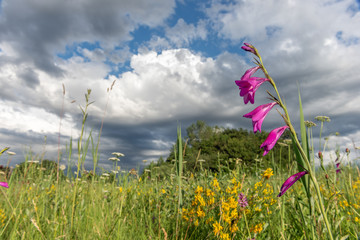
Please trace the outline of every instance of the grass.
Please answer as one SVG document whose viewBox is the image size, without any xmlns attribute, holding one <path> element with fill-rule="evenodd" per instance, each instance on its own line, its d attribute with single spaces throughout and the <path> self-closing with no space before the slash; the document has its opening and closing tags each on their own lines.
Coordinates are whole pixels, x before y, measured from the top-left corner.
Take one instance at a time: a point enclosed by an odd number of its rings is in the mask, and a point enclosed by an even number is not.
<svg viewBox="0 0 360 240">
<path fill-rule="evenodd" d="M 306 213 L 309 209 L 301 182 L 297 183 L 281 198 L 276 197 L 284 180 L 290 173 L 272 173 L 271 169 L 262 169 L 260 176 L 246 176 L 240 169 L 224 171 L 219 175 L 206 170 L 196 175 L 184 173 L 180 192 L 175 170 L 171 177 L 160 179 L 156 169 L 152 169 L 141 177 L 133 173 L 117 174 L 115 181 L 109 181 L 109 177 L 103 177 L 96 180 L 84 177 L 57 181 L 56 174 L 43 175 L 40 163 L 28 164 L 27 173 L 15 178 L 13 174 L 9 180 L 9 189 L 1 188 L 0 231 L 1 239 L 252 239 L 312 239 L 308 235 L 311 231 L 310 225 L 315 221 L 315 235 L 317 239 L 327 239 L 326 229 L 321 219 L 309 219 Z M 318 177 L 328 216 L 337 239 L 357 239 L 360 228 L 360 175 L 357 168 L 344 167 L 340 174 L 336 174 L 335 169 L 326 169 L 330 175 L 328 179 L 318 170 Z M 238 193 L 243 193 L 247 198 L 249 205 L 242 209 L 238 203 Z M 179 209 L 179 195 L 182 191 L 182 204 Z M 76 203 L 73 202 L 73 193 L 76 192 Z M 319 210 L 315 208 L 316 215 L 320 217 Z M 178 212 L 181 216 L 177 222 Z M 295 170 L 295 165 L 289 167 Z M 71 224 L 73 215 L 73 227 Z"/>
</svg>

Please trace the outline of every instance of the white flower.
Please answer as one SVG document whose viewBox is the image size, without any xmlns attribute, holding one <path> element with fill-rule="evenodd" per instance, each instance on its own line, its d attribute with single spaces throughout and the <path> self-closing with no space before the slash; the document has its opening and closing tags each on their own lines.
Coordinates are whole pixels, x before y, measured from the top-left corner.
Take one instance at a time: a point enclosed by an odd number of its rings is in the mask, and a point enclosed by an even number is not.
<svg viewBox="0 0 360 240">
<path fill-rule="evenodd" d="M 114 161 L 120 161 L 120 159 L 116 157 L 112 157 L 107 160 Z"/>
<path fill-rule="evenodd" d="M 113 152 L 112 155 L 115 155 L 118 159 L 120 157 L 124 157 L 125 155 L 123 153 L 117 152 Z"/>
</svg>

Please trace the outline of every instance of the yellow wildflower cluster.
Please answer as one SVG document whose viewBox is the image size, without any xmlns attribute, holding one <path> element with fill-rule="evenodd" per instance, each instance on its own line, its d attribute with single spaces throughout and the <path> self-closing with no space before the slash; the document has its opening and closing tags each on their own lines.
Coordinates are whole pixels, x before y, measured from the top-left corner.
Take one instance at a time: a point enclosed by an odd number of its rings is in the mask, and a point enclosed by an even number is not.
<svg viewBox="0 0 360 240">
<path fill-rule="evenodd" d="M 182 208 L 182 219 L 191 224 L 197 226 L 201 224 L 209 226 L 216 239 L 226 240 L 227 239 L 236 239 L 244 233 L 244 227 L 249 226 L 248 230 L 255 235 L 260 234 L 266 228 L 267 224 L 263 223 L 267 217 L 266 215 L 272 214 L 276 207 L 277 199 L 275 195 L 273 186 L 267 180 L 273 175 L 273 171 L 269 168 L 264 171 L 262 175 L 262 179 L 249 188 L 243 189 L 242 181 L 240 181 L 235 177 L 228 182 L 224 181 L 219 182 L 216 177 L 211 180 L 208 186 L 197 185 L 192 191 L 189 191 L 191 203 L 188 208 Z"/>
<path fill-rule="evenodd" d="M 3 209 L 0 208 L 0 223 L 1 227 L 4 227 L 5 226 L 5 222 L 6 218 L 7 218 L 5 213 Z"/>
<path fill-rule="evenodd" d="M 263 230 L 263 228 L 264 224 L 262 223 L 260 223 L 256 225 L 252 228 L 251 227 L 251 232 L 256 233 L 254 234 L 259 233 Z"/>
<path fill-rule="evenodd" d="M 272 176 L 274 175 L 273 172 L 272 168 L 267 168 L 262 174 L 263 178 L 268 179 Z"/>
</svg>

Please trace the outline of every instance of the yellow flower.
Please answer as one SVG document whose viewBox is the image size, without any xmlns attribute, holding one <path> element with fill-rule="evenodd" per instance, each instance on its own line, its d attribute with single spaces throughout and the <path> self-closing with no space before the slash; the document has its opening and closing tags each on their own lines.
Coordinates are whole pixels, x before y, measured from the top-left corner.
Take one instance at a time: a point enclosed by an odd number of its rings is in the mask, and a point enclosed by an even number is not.
<svg viewBox="0 0 360 240">
<path fill-rule="evenodd" d="M 224 212 L 226 213 L 222 213 L 224 214 L 222 215 L 225 222 L 229 224 L 230 226 L 231 222 L 231 217 L 229 216 L 229 212 Z"/>
<path fill-rule="evenodd" d="M 224 212 L 228 212 L 230 209 L 230 207 L 228 203 L 224 201 L 223 203 L 222 201 L 222 209 Z"/>
<path fill-rule="evenodd" d="M 3 209 L 0 208 L 0 226 L 3 227 L 5 226 L 5 221 L 7 217 Z"/>
<path fill-rule="evenodd" d="M 200 207 L 199 205 L 197 211 L 198 212 L 196 212 L 198 217 L 205 217 L 205 213 Z"/>
<path fill-rule="evenodd" d="M 124 188 L 120 187 L 119 188 L 120 193 L 122 193 L 123 189 Z"/>
<path fill-rule="evenodd" d="M 195 201 L 199 203 L 201 206 L 205 206 L 205 204 L 206 206 L 205 201 L 201 195 L 195 195 Z"/>
<path fill-rule="evenodd" d="M 209 189 L 206 189 L 206 196 L 209 197 L 213 196 L 216 194 L 214 192 Z"/>
<path fill-rule="evenodd" d="M 267 179 L 268 179 L 272 176 L 274 175 L 273 172 L 274 171 L 270 168 L 268 168 L 263 172 L 262 176 Z"/>
<path fill-rule="evenodd" d="M 161 189 L 162 194 L 165 194 L 166 192 L 166 190 L 165 189 Z"/>
<path fill-rule="evenodd" d="M 196 219 L 194 223 L 195 226 L 198 226 L 199 224 L 198 219 Z"/>
<path fill-rule="evenodd" d="M 213 217 L 211 217 L 206 220 L 206 224 L 208 224 L 213 221 Z"/>
<path fill-rule="evenodd" d="M 260 212 L 262 209 L 258 207 L 256 207 L 255 210 L 256 212 Z"/>
<path fill-rule="evenodd" d="M 232 184 L 235 185 L 237 181 L 236 180 L 234 177 L 231 181 Z"/>
<path fill-rule="evenodd" d="M 260 233 L 263 229 L 263 225 L 264 224 L 260 223 L 258 224 L 252 228 L 251 229 L 252 232 L 255 233 Z"/>
<path fill-rule="evenodd" d="M 229 207 L 235 209 L 237 208 L 238 202 L 236 201 L 234 197 L 230 197 L 228 200 Z"/>
<path fill-rule="evenodd" d="M 218 235 L 219 233 L 223 228 L 220 224 L 221 223 L 215 222 L 213 225 L 213 229 L 214 227 L 213 231 L 215 235 Z"/>
<path fill-rule="evenodd" d="M 208 200 L 208 205 L 211 205 L 215 203 L 215 199 L 216 198 L 212 197 Z"/>
<path fill-rule="evenodd" d="M 257 182 L 254 186 L 254 190 L 256 190 L 260 187 L 262 187 L 262 182 Z"/>
<path fill-rule="evenodd" d="M 236 219 L 238 217 L 238 213 L 237 209 L 233 209 L 231 212 L 230 218 L 232 219 Z"/>
<path fill-rule="evenodd" d="M 215 178 L 214 179 L 211 184 L 216 190 L 220 190 L 220 188 L 218 180 Z"/>
<path fill-rule="evenodd" d="M 235 232 L 239 231 L 239 229 L 236 223 L 234 224 L 232 224 L 232 226 L 230 228 L 231 233 L 235 233 Z"/>
<path fill-rule="evenodd" d="M 203 187 L 197 186 L 196 190 L 195 191 L 196 194 L 201 194 L 203 191 Z"/>
<path fill-rule="evenodd" d="M 220 239 L 225 240 L 230 240 L 230 238 L 228 233 L 225 233 L 221 232 L 220 235 Z"/>
</svg>

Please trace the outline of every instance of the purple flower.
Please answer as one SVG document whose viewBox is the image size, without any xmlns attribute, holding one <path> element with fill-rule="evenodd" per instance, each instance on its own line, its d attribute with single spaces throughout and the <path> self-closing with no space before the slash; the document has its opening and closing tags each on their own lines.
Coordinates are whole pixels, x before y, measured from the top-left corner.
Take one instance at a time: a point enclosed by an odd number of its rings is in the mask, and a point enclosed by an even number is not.
<svg viewBox="0 0 360 240">
<path fill-rule="evenodd" d="M 276 102 L 272 102 L 267 104 L 261 105 L 256 108 L 252 111 L 242 116 L 248 118 L 252 118 L 253 130 L 255 134 L 257 131 L 261 132 L 261 126 L 264 119 L 273 106 L 277 104 Z"/>
<path fill-rule="evenodd" d="M 239 86 L 240 92 L 240 96 L 245 98 L 244 99 L 244 103 L 246 104 L 250 101 L 253 105 L 254 101 L 254 98 L 256 90 L 260 87 L 261 84 L 269 80 L 265 78 L 254 77 L 250 77 L 261 67 L 257 66 L 247 70 L 243 76 L 242 75 L 241 80 L 236 80 L 235 83 Z"/>
<path fill-rule="evenodd" d="M 337 163 L 336 164 L 336 173 L 341 173 L 341 169 L 339 168 L 340 162 L 339 162 Z"/>
<path fill-rule="evenodd" d="M 240 207 L 243 208 L 247 207 L 248 205 L 247 197 L 242 193 L 241 192 L 238 196 L 238 202 Z"/>
<path fill-rule="evenodd" d="M 254 54 L 256 54 L 256 53 L 253 46 L 251 44 L 245 43 L 243 44 L 246 45 L 241 47 L 241 48 L 246 51 L 248 51 Z"/>
<path fill-rule="evenodd" d="M 291 186 L 303 176 L 309 173 L 307 171 L 303 171 L 298 173 L 297 173 L 288 178 L 284 183 L 281 188 L 278 197 L 281 197 Z"/>
<path fill-rule="evenodd" d="M 0 182 L 0 186 L 7 188 L 9 188 L 9 187 L 7 182 Z"/>
<path fill-rule="evenodd" d="M 264 156 L 273 148 L 280 137 L 283 133 L 288 127 L 289 126 L 284 126 L 272 130 L 269 134 L 265 141 L 261 144 L 260 148 L 263 148 L 264 151 L 263 156 Z"/>
</svg>

